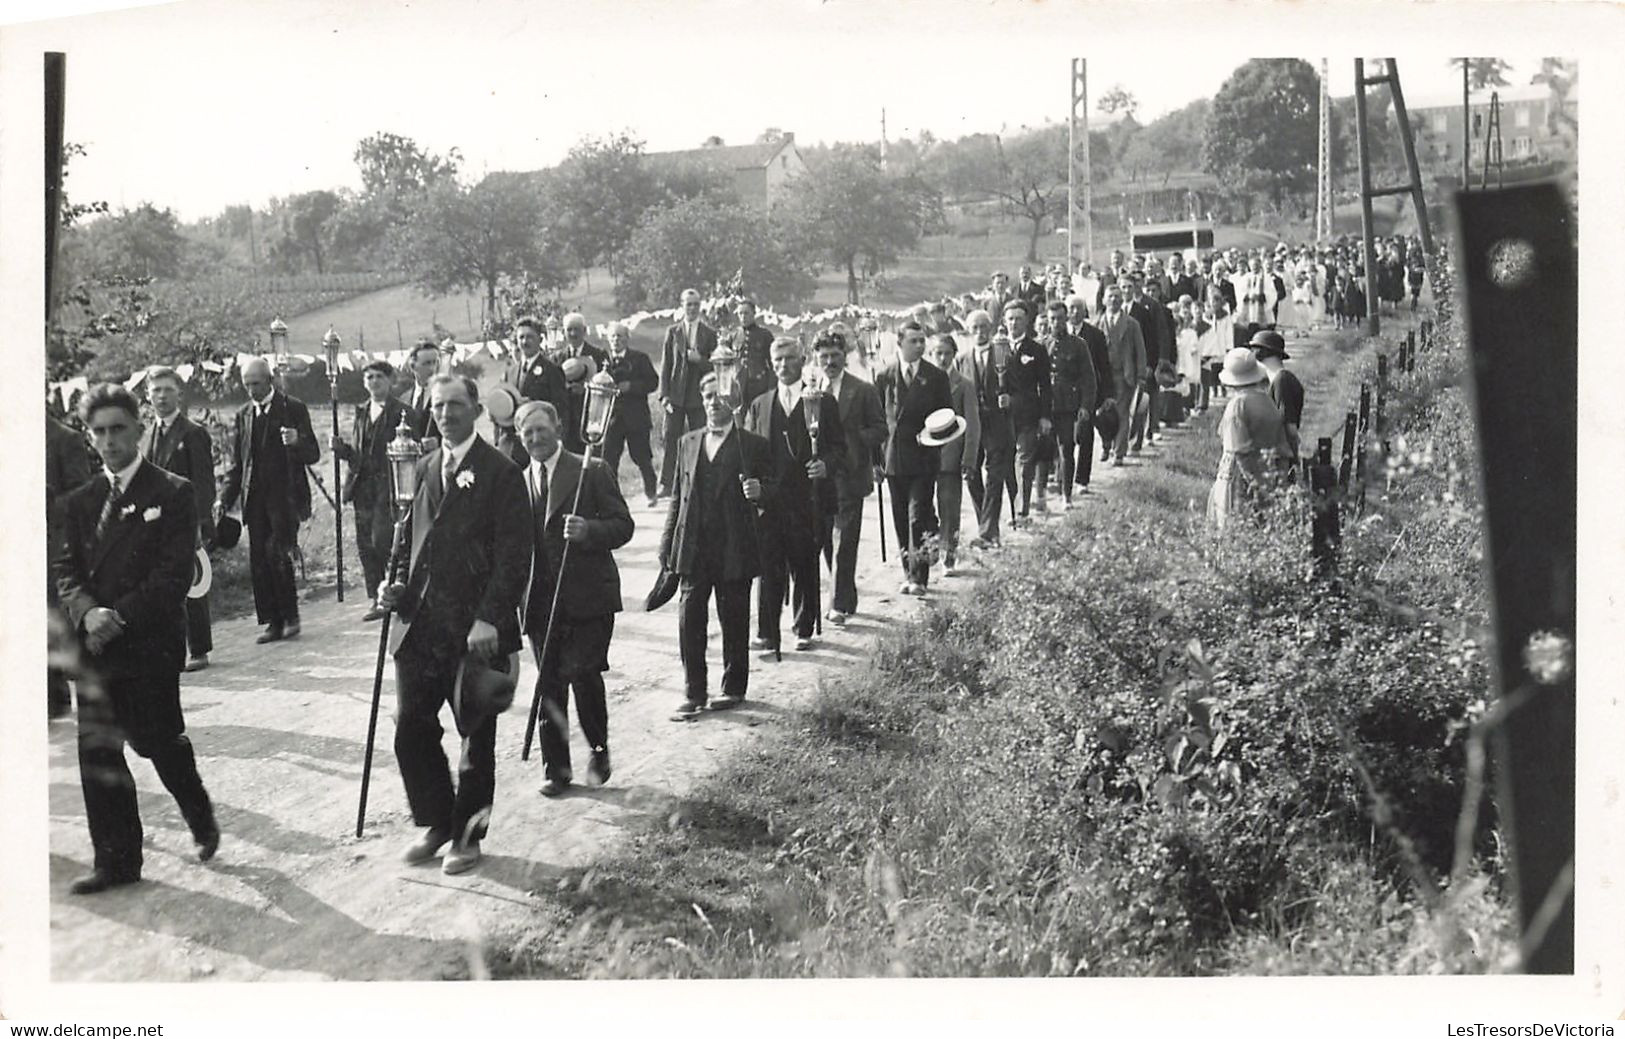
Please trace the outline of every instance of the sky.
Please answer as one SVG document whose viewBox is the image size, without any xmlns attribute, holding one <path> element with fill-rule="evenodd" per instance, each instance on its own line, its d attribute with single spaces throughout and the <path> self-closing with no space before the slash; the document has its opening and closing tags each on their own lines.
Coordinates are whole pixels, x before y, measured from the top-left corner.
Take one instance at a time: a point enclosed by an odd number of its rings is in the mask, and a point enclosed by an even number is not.
<svg viewBox="0 0 1625 1039">
<path fill-rule="evenodd" d="M 1249 56 L 1316 56 L 1327 39 L 1346 39 L 1332 6 L 1310 19 L 1303 5 L 1272 8 L 1263 33 L 1248 33 L 1247 6 L 963 0 L 687 0 L 607 0 L 570 4 L 516 0 L 351 0 L 192 0 L 12 27 L 0 33 L 8 54 L 57 48 L 68 53 L 67 138 L 89 149 L 70 169 L 70 197 L 132 207 L 147 200 L 193 221 L 231 205 L 321 188 L 360 187 L 352 154 L 358 140 L 382 129 L 401 134 L 436 152 L 460 148 L 467 175 L 553 166 L 581 137 L 629 130 L 654 150 L 694 147 L 710 135 L 745 144 L 768 126 L 795 132 L 802 142 L 879 138 L 882 107 L 893 140 L 926 129 L 941 138 L 1066 120 L 1070 54 L 1087 57 L 1091 100 L 1118 83 L 1137 95 L 1141 122 L 1213 92 Z M 1459 88 L 1445 49 L 1399 59 L 1407 96 L 1448 95 Z M 1477 52 L 1514 60 L 1513 83 L 1526 83 L 1542 52 L 1504 27 Z M 1333 94 L 1352 90 L 1352 58 L 1345 55 L 1330 66 Z M 1369 18 L 1370 4 L 1342 13 L 1360 32 L 1393 22 Z M 1201 29 L 1216 9 L 1232 13 L 1182 41 L 1175 28 Z M 1147 60 L 1147 39 L 1162 60 Z"/>
</svg>

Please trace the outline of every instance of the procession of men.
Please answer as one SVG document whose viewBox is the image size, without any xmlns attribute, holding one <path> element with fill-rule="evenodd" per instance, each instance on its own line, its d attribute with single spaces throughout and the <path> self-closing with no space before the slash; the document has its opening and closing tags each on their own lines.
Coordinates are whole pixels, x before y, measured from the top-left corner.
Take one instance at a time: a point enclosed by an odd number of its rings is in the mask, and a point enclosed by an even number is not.
<svg viewBox="0 0 1625 1039">
<path fill-rule="evenodd" d="M 384 624 L 396 698 L 393 747 L 416 835 L 400 857 L 454 874 L 477 868 L 494 818 L 497 723 L 516 698 L 522 648 L 535 672 L 524 747 L 539 727 L 542 797 L 611 782 L 610 719 L 603 675 L 614 667 L 616 615 L 625 607 L 617 556 L 642 525 L 658 530 L 658 577 L 643 606 L 651 611 L 676 596 L 675 649 L 685 692 L 669 716 L 682 723 L 747 703 L 751 672 L 820 646 L 825 622 L 838 630 L 863 612 L 856 579 L 859 542 L 874 538 L 900 573 L 899 595 L 925 597 L 934 578 L 960 575 L 967 553 L 997 550 L 1004 532 L 1068 507 L 1089 490 L 1095 451 L 1116 467 L 1223 389 L 1206 369 L 1239 345 L 1256 352 L 1296 440 L 1305 391 L 1288 370 L 1280 323 L 1242 320 L 1266 315 L 1265 256 L 1170 257 L 1168 264 L 1116 252 L 1105 270 L 994 272 L 986 291 L 918 307 L 884 338 L 870 315 L 789 336 L 768 332 L 750 298 L 708 303 L 687 289 L 654 357 L 632 348 L 628 324 L 608 323 L 596 344 L 585 316 L 517 319 L 500 384 L 485 393 L 428 340 L 405 353 L 405 372 L 374 358 L 360 372 L 366 395 L 346 433 L 327 436 L 327 448 L 347 466 L 338 501 L 350 507 L 366 592 L 357 608 L 362 624 Z M 93 386 L 76 409 L 103 468 L 92 476 L 75 433 L 53 418 L 48 428 L 52 609 L 77 639 L 81 773 L 96 862 L 71 890 L 85 895 L 141 879 L 140 828 L 123 747 L 150 758 L 181 807 L 203 860 L 213 856 L 221 838 L 180 714 L 179 675 L 213 666 L 209 598 L 187 593 L 194 557 L 231 547 L 244 527 L 261 645 L 302 636 L 294 569 L 300 525 L 311 518 L 310 468 L 322 455 L 307 406 L 284 391 L 278 369 L 255 357 L 237 372 L 248 401 L 235 415 L 218 497 L 210 433 L 187 417 L 184 379 L 165 366 L 145 372 L 146 408 L 118 385 Z M 621 489 L 621 460 L 629 455 L 649 514 L 635 517 Z M 719 682 L 711 682 L 707 639 L 713 600 L 721 634 Z M 407 443 L 416 451 L 408 502 L 391 450 Z M 51 672 L 51 716 L 68 713 L 61 670 Z M 447 721 L 462 742 L 455 773 L 441 746 Z M 975 535 L 961 539 L 964 492 L 969 491 Z M 571 752 L 571 700 L 587 753 Z M 865 528 L 866 503 L 876 496 L 879 525 Z"/>
</svg>

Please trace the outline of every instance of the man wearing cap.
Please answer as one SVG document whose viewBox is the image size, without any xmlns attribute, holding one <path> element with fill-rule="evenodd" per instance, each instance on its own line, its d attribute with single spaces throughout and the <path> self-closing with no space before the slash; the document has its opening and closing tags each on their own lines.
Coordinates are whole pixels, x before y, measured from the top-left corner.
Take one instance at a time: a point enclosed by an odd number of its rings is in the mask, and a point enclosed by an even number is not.
<svg viewBox="0 0 1625 1039">
<path fill-rule="evenodd" d="M 410 550 L 404 578 L 379 590 L 379 605 L 398 614 L 399 622 L 389 630 L 398 697 L 394 746 L 413 821 L 426 829 L 402 856 L 409 865 L 431 861 L 450 843 L 441 868 L 451 875 L 477 866 L 494 799 L 496 715 L 463 695 L 470 674 L 489 669 L 513 676 L 513 657 L 521 647 L 519 613 L 531 567 L 533 515 L 522 470 L 474 432 L 481 405 L 472 378 L 440 374 L 431 381 L 431 409 L 444 441 L 416 464 L 416 493 L 410 509 Z M 442 746 L 441 706 L 449 703 L 463 745 L 455 785 Z"/>
<path fill-rule="evenodd" d="M 1002 386 L 999 368 L 1006 365 L 1008 354 L 1006 342 L 993 343 L 991 337 L 993 322 L 989 312 L 977 310 L 968 315 L 967 324 L 975 342 L 955 359 L 959 372 L 976 391 L 980 431 L 979 453 L 965 456 L 974 469 L 967 478 L 967 486 L 977 512 L 979 533 L 971 548 L 988 547 L 999 543 L 999 521 L 1005 496 L 1014 484 L 1015 431 L 1010 412 L 1011 398 Z"/>
<path fill-rule="evenodd" d="M 701 319 L 701 300 L 697 290 L 685 289 L 680 296 L 682 313 L 666 330 L 662 347 L 657 395 L 665 414 L 660 496 L 669 494 L 677 460 L 677 443 L 686 431 L 696 430 L 707 424 L 706 409 L 699 392 L 699 378 L 710 370 L 709 358 L 719 342 L 716 331 Z"/>
<path fill-rule="evenodd" d="M 617 475 L 623 450 L 627 452 L 641 475 L 647 504 L 652 508 L 657 504 L 656 476 L 652 463 L 650 436 L 652 427 L 647 395 L 658 388 L 658 375 L 649 357 L 643 352 L 630 350 L 630 332 L 622 322 L 614 322 L 608 328 L 609 348 L 605 370 L 615 382 L 619 391 L 605 436 L 603 457 L 611 473 Z"/>
<path fill-rule="evenodd" d="M 351 443 L 333 434 L 330 445 L 336 456 L 348 464 L 348 473 L 342 489 L 342 501 L 353 503 L 356 541 L 368 592 L 375 592 L 385 578 L 393 534 L 393 489 L 387 449 L 407 408 L 390 395 L 395 371 L 387 360 L 375 359 L 364 367 L 362 377 L 369 401 L 355 410 Z M 386 612 L 371 602 L 362 620 L 380 620 Z"/>
<path fill-rule="evenodd" d="M 1076 465 L 1080 413 L 1093 410 L 1098 392 L 1092 356 L 1084 340 L 1067 330 L 1067 305 L 1059 299 L 1048 304 L 1051 334 L 1047 347 L 1049 352 L 1051 387 L 1050 419 L 1057 446 L 1060 491 L 1063 509 L 1070 506 Z M 1037 481 L 1042 502 L 1050 470 L 1050 462 L 1040 461 L 1037 468 Z M 1083 465 L 1088 466 L 1093 442 L 1085 440 Z"/>
<path fill-rule="evenodd" d="M 429 383 L 439 371 L 441 357 L 439 349 L 430 339 L 420 339 L 409 354 L 409 366 L 414 382 L 410 397 L 406 402 L 411 411 L 409 418 L 409 427 L 414 438 L 422 442 L 423 450 L 428 452 L 438 445 L 440 435 L 430 410 L 429 395 Z"/>
<path fill-rule="evenodd" d="M 516 388 L 523 400 L 547 400 L 562 415 L 568 413 L 571 398 L 564 373 L 559 365 L 547 357 L 542 347 L 543 338 L 541 324 L 536 318 L 527 316 L 519 319 L 515 324 L 514 335 L 520 350 L 520 355 L 509 363 L 505 370 L 503 381 Z"/>
<path fill-rule="evenodd" d="M 1096 324 L 1106 339 L 1113 388 L 1112 396 L 1116 398 L 1119 420 L 1113 465 L 1122 466 L 1127 450 L 1135 389 L 1147 374 L 1146 353 L 1140 325 L 1124 308 L 1122 289 L 1114 285 L 1106 290 L 1104 311 Z"/>
<path fill-rule="evenodd" d="M 209 547 L 215 536 L 213 514 L 216 492 L 212 440 L 206 429 L 190 421 L 183 404 L 183 387 L 179 373 L 165 365 L 148 368 L 145 382 L 147 395 L 154 414 L 153 422 L 142 442 L 142 457 L 150 462 L 191 482 L 199 525 L 196 546 Z M 206 589 L 202 596 L 186 598 L 186 637 L 188 658 L 183 670 L 193 672 L 207 667 L 212 644 L 211 618 Z"/>
<path fill-rule="evenodd" d="M 776 494 L 776 481 L 767 440 L 736 426 L 731 400 L 718 392 L 717 374 L 708 372 L 699 379 L 707 426 L 684 434 L 678 442 L 670 507 L 663 528 L 658 557 L 663 570 L 680 577 L 679 649 L 685 676 L 685 698 L 671 716 L 673 721 L 693 721 L 708 705 L 706 650 L 711 596 L 716 595 L 724 668 L 717 710 L 738 706 L 746 697 L 749 669 L 749 595 L 751 582 L 760 572 L 761 554 L 759 527 L 762 512 Z"/>
<path fill-rule="evenodd" d="M 526 402 L 516 412 L 516 425 L 531 459 L 525 472 L 530 498 L 532 553 L 530 578 L 521 609 L 521 628 L 529 639 L 538 666 L 537 691 L 540 698 L 540 744 L 545 780 L 539 791 L 550 798 L 561 795 L 573 782 L 569 741 L 569 692 L 573 690 L 577 716 L 590 751 L 587 779 L 601 786 L 611 775 L 606 698 L 602 674 L 609 669 L 608 655 L 616 615 L 622 608 L 619 573 L 612 553 L 632 538 L 635 526 L 611 468 L 595 459 L 589 466 L 582 456 L 563 450 L 559 417 L 548 402 Z"/>
<path fill-rule="evenodd" d="M 1006 307 L 1004 314 L 1005 330 L 1009 340 L 1009 359 L 1005 387 L 1011 399 L 1010 413 L 1014 431 L 1016 454 L 1021 476 L 1020 518 L 1025 520 L 1029 515 L 1034 477 L 1042 440 L 1051 434 L 1051 370 L 1049 354 L 1030 332 L 1030 319 L 1024 302 L 1017 301 Z M 1042 489 L 1039 497 L 1041 510 L 1045 507 Z"/>
<path fill-rule="evenodd" d="M 952 406 L 947 374 L 922 361 L 926 339 L 925 329 L 911 321 L 898 329 L 898 355 L 894 363 L 877 372 L 875 386 L 888 422 L 889 436 L 882 449 L 882 463 L 876 466 L 876 478 L 885 477 L 892 499 L 892 510 L 901 563 L 907 577 L 899 591 L 909 595 L 924 595 L 928 584 L 932 553 L 930 542 L 938 533 L 933 498 L 939 462 L 939 448 L 922 444 L 919 438 L 929 414 Z"/>
<path fill-rule="evenodd" d="M 958 347 L 953 335 L 942 333 L 930 337 L 925 357 L 949 378 L 950 406 L 965 430 L 964 435 L 944 445 L 940 453 L 935 489 L 936 506 L 944 555 L 945 577 L 957 576 L 957 551 L 959 543 L 964 483 L 974 472 L 980 446 L 980 415 L 975 386 L 962 375 L 955 363 Z M 935 413 L 927 416 L 925 434 L 928 438 L 945 436 L 947 416 Z"/>
<path fill-rule="evenodd" d="M 839 627 L 857 610 L 858 600 L 855 573 L 865 500 L 874 489 L 873 463 L 889 433 L 879 396 L 871 384 L 846 374 L 846 342 L 839 334 L 823 333 L 814 344 L 815 356 L 827 382 L 825 392 L 836 404 L 844 440 L 844 454 L 839 475 L 833 481 L 836 493 L 835 513 L 826 517 L 825 537 L 834 539 L 834 586 L 827 618 Z"/>
<path fill-rule="evenodd" d="M 184 604 L 198 533 L 195 493 L 186 480 L 143 460 L 140 451 L 142 428 L 135 396 L 121 386 L 101 383 L 85 393 L 78 408 L 105 469 L 66 496 L 61 536 L 54 546 L 51 569 L 63 609 L 81 640 L 83 672 L 79 684 L 78 755 L 86 818 L 94 851 L 93 872 L 72 882 L 70 893 L 84 896 L 139 881 L 143 864 L 143 837 L 136 787 L 125 759 L 125 745 L 151 761 L 163 785 L 175 798 L 201 861 L 214 856 L 221 838 L 212 803 L 197 771 L 194 750 L 185 733 L 178 678 L 186 652 Z"/>
<path fill-rule="evenodd" d="M 1252 335 L 1250 347 L 1268 375 L 1270 396 L 1284 416 L 1286 433 L 1293 455 L 1298 455 L 1300 448 L 1300 429 L 1305 400 L 1305 392 L 1301 382 L 1294 373 L 1284 368 L 1283 362 L 1291 358 L 1286 350 L 1283 337 L 1274 331 L 1262 330 Z"/>
<path fill-rule="evenodd" d="M 767 440 L 779 490 L 765 516 L 771 531 L 762 539 L 763 560 L 757 605 L 757 648 L 777 651 L 780 644 L 780 617 L 788 584 L 791 593 L 797 650 L 810 650 L 822 597 L 819 554 L 825 537 L 825 519 L 837 510 L 836 482 L 842 477 L 848 448 L 836 400 L 824 392 L 811 397 L 803 393 L 803 355 L 800 341 L 792 336 L 773 340 L 770 357 L 778 384 L 749 403 L 743 427 Z M 817 442 L 810 434 L 808 412 L 816 405 Z"/>
<path fill-rule="evenodd" d="M 251 400 L 235 414 L 235 441 L 230 469 L 216 511 L 216 519 L 242 501 L 244 524 L 248 530 L 252 586 L 258 620 L 266 627 L 255 641 L 265 644 L 300 634 L 300 616 L 292 562 L 299 524 L 311 516 L 310 491 L 305 468 L 319 461 L 320 453 L 305 404 L 275 389 L 269 363 L 256 356 L 241 368 L 241 381 Z"/>
</svg>

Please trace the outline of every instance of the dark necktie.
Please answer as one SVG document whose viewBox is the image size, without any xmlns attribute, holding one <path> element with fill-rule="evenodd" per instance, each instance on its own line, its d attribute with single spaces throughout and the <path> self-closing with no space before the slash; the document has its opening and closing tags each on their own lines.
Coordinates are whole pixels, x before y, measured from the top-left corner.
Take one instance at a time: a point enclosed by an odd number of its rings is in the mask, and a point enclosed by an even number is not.
<svg viewBox="0 0 1625 1039">
<path fill-rule="evenodd" d="M 109 474 L 109 491 L 99 515 L 95 530 L 95 540 L 99 543 L 103 540 L 112 519 L 117 501 L 120 496 L 120 489 L 117 474 Z"/>
</svg>

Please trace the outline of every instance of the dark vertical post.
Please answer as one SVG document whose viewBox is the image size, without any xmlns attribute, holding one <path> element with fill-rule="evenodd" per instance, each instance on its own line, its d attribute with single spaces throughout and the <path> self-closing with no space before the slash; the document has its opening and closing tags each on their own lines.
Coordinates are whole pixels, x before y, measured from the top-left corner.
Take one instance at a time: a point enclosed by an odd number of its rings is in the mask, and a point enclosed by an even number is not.
<svg viewBox="0 0 1625 1039">
<path fill-rule="evenodd" d="M 1577 270 L 1571 213 L 1564 195 L 1553 185 L 1539 184 L 1458 196 L 1460 269 L 1463 273 L 1486 519 L 1485 575 L 1493 590 L 1498 692 L 1506 717 L 1491 731 L 1500 793 L 1498 806 L 1510 842 L 1512 873 L 1522 927 L 1522 966 L 1530 973 L 1565 974 L 1574 971 L 1575 719 L 1574 639 L 1576 622 L 1577 368 Z"/>
<path fill-rule="evenodd" d="M 1378 381 L 1376 393 L 1374 418 L 1375 432 L 1381 443 L 1384 457 L 1388 455 L 1389 445 L 1386 439 L 1385 408 L 1385 400 L 1387 392 L 1389 367 L 1386 353 L 1378 354 Z"/>
<path fill-rule="evenodd" d="M 1370 385 L 1363 382 L 1361 386 L 1358 419 L 1359 433 L 1355 459 L 1355 484 L 1358 489 L 1359 506 L 1363 511 L 1364 489 L 1367 477 L 1367 459 L 1372 401 Z"/>
<path fill-rule="evenodd" d="M 1428 213 L 1415 146 L 1415 138 L 1410 127 L 1407 110 L 1397 68 L 1397 63 L 1392 57 L 1386 60 L 1389 88 L 1393 105 L 1393 111 L 1406 163 L 1413 204 L 1419 228 L 1419 235 L 1429 265 L 1433 255 L 1433 241 Z"/>
<path fill-rule="evenodd" d="M 1345 424 L 1338 483 L 1340 490 L 1347 492 L 1350 486 L 1350 480 L 1354 473 L 1354 462 L 1357 438 L 1357 414 L 1351 411 L 1347 413 Z"/>
<path fill-rule="evenodd" d="M 45 319 L 48 324 L 54 316 L 55 289 L 54 284 L 58 234 L 60 228 L 64 155 L 65 83 L 65 53 L 47 51 L 44 56 L 45 210 L 45 266 L 44 270 L 45 306 Z"/>
<path fill-rule="evenodd" d="M 1406 350 L 1406 364 L 1405 368 L 1406 372 L 1411 372 L 1415 370 L 1415 358 L 1417 338 L 1415 330 L 1407 331 Z"/>
<path fill-rule="evenodd" d="M 1340 527 L 1337 488 L 1337 471 L 1332 461 L 1332 438 L 1319 438 L 1314 463 L 1310 471 L 1310 482 L 1312 499 L 1312 549 L 1317 577 L 1327 578 L 1335 575 Z"/>
</svg>

